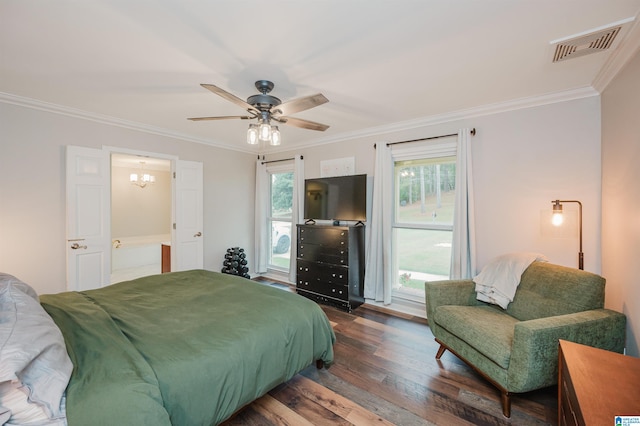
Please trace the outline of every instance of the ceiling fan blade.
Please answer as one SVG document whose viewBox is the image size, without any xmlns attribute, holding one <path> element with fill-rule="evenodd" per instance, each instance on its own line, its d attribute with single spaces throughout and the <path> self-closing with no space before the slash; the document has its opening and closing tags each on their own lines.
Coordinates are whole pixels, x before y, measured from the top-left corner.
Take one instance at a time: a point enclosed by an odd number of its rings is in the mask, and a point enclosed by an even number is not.
<svg viewBox="0 0 640 426">
<path fill-rule="evenodd" d="M 314 122 L 307 120 L 297 118 L 289 117 L 272 117 L 277 121 L 287 125 L 306 129 L 319 131 L 323 131 L 327 130 L 330 126 L 323 124 Z"/>
<path fill-rule="evenodd" d="M 287 116 L 299 112 L 310 109 L 328 102 L 328 99 L 322 93 L 300 98 L 285 102 L 273 108 L 272 107 L 272 113 L 280 116 Z"/>
<path fill-rule="evenodd" d="M 210 84 L 201 84 L 202 87 L 210 91 L 239 106 L 248 111 L 252 111 L 257 113 L 261 112 L 255 107 L 234 95 L 214 85 Z"/>
<path fill-rule="evenodd" d="M 235 119 L 239 119 L 243 120 L 248 119 L 252 119 L 256 117 L 254 116 L 219 116 L 215 117 L 201 117 L 187 118 L 188 120 L 193 121 L 199 121 L 216 120 Z"/>
</svg>

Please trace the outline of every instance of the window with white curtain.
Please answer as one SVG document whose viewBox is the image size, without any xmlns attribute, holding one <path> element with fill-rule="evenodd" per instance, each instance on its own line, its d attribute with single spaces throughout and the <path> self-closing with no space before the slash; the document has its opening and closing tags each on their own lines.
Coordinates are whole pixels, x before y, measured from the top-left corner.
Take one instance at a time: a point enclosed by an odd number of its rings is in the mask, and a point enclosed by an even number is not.
<svg viewBox="0 0 640 426">
<path fill-rule="evenodd" d="M 451 263 L 451 254 L 455 198 L 456 146 L 455 141 L 430 144 L 410 148 L 396 147 L 392 150 L 394 165 L 394 196 L 393 211 L 392 239 L 393 297 L 424 302 L 424 282 L 428 280 L 440 280 L 449 278 Z"/>
<path fill-rule="evenodd" d="M 268 167 L 267 171 L 269 175 L 270 203 L 268 218 L 268 226 L 271 230 L 270 239 L 270 248 L 267 265 L 267 268 L 289 273 L 290 257 L 290 243 L 292 236 L 292 210 L 294 167 L 292 163 L 291 165 L 280 165 Z"/>
</svg>

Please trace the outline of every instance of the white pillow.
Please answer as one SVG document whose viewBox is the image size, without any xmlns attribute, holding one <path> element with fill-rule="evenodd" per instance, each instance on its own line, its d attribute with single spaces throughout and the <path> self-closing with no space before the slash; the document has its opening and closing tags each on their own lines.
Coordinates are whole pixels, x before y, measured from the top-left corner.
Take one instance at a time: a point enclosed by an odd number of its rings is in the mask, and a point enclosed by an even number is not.
<svg viewBox="0 0 640 426">
<path fill-rule="evenodd" d="M 12 415 L 21 410 L 19 406 L 14 407 L 6 405 L 5 400 L 15 401 L 15 389 L 28 393 L 28 401 L 39 405 L 49 419 L 63 419 L 65 415 L 63 396 L 72 372 L 73 366 L 67 352 L 62 334 L 56 325 L 39 303 L 36 292 L 29 286 L 11 275 L 0 273 L 0 376 L 2 408 L 12 410 Z"/>
</svg>

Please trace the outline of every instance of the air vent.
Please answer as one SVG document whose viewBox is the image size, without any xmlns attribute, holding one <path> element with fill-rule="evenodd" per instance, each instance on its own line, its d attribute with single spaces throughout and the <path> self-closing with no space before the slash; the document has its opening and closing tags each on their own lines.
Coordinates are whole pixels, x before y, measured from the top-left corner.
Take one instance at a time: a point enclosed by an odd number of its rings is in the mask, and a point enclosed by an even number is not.
<svg viewBox="0 0 640 426">
<path fill-rule="evenodd" d="M 593 53 L 599 52 L 609 48 L 620 31 L 623 26 L 617 26 L 573 38 L 562 39 L 551 43 L 556 45 L 553 62 L 558 62 L 573 58 L 582 56 Z"/>
</svg>

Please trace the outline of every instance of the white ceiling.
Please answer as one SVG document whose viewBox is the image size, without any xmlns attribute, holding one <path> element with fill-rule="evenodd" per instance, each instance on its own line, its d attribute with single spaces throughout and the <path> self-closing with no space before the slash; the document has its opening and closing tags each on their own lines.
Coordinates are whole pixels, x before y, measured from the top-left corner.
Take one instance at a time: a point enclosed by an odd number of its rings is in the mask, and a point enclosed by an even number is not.
<svg viewBox="0 0 640 426">
<path fill-rule="evenodd" d="M 598 87 L 640 47 L 640 0 L 379 0 L 268 1 L 248 0 L 201 1 L 67 0 L 1 0 L 0 5 L 0 100 L 98 119 L 231 149 L 252 151 L 245 141 L 247 120 L 190 122 L 187 117 L 245 114 L 240 107 L 200 87 L 201 83 L 211 83 L 244 99 L 256 93 L 254 81 L 265 78 L 276 83 L 272 94 L 284 101 L 321 92 L 331 101 L 293 116 L 331 125 L 325 133 L 280 125 L 284 149 L 333 141 L 374 132 L 382 132 L 413 122 L 497 103 Z M 552 64 L 552 41 L 590 31 L 627 19 L 627 23 L 610 50 Z"/>
</svg>

